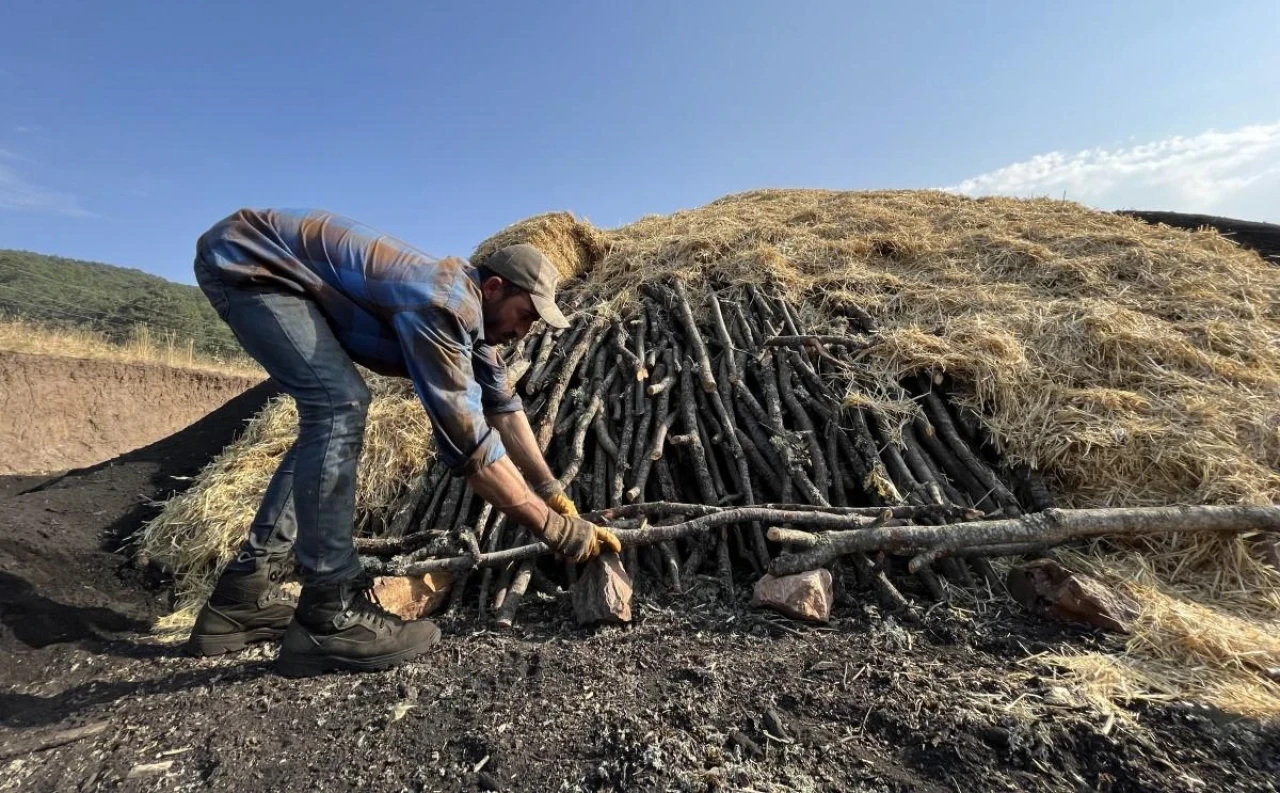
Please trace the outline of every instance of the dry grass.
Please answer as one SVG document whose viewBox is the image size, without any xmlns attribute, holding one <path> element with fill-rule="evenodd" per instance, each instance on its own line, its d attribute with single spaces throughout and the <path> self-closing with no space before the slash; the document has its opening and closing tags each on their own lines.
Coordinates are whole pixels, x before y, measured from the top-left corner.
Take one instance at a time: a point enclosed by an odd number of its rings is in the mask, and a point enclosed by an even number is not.
<svg viewBox="0 0 1280 793">
<path fill-rule="evenodd" d="M 589 223 L 577 219 L 567 211 L 538 215 L 515 224 L 482 243 L 472 255 L 471 262 L 479 267 L 489 255 L 507 245 L 526 243 L 534 245 L 555 264 L 563 279 L 570 279 L 580 275 L 606 252 L 604 235 Z"/>
<path fill-rule="evenodd" d="M 851 399 L 864 399 L 859 390 L 892 396 L 891 382 L 920 371 L 945 372 L 962 388 L 962 401 L 981 415 L 1006 456 L 1038 467 L 1065 507 L 1134 506 L 1185 503 L 1280 503 L 1280 270 L 1211 231 L 1184 232 L 1053 200 L 972 199 L 935 192 L 862 192 L 767 190 L 729 196 L 706 206 L 604 232 L 606 252 L 589 263 L 576 260 L 565 269 L 586 273 L 576 290 L 608 300 L 607 313 L 625 311 L 647 279 L 680 278 L 695 290 L 749 283 L 781 291 L 800 305 L 811 327 L 840 327 L 848 303 L 865 308 L 882 327 L 878 343 L 857 361 Z M 1259 658 L 1276 666 L 1274 636 L 1280 634 L 1280 574 L 1259 559 L 1246 538 L 1174 537 L 1146 541 L 1143 557 L 1100 546 L 1072 561 L 1127 587 L 1143 606 L 1141 627 L 1124 658 L 1076 657 L 1069 665 L 1099 700 L 1188 696 L 1256 716 L 1280 716 L 1276 683 L 1260 673 Z M 503 244 L 521 241 L 519 223 L 502 234 Z M 542 236 L 557 229 L 538 225 Z"/>
<path fill-rule="evenodd" d="M 788 294 L 810 327 L 842 328 L 849 304 L 867 310 L 881 326 L 877 343 L 857 359 L 849 375 L 877 398 L 893 398 L 897 378 L 920 371 L 947 372 L 1008 456 L 1040 468 L 1063 505 L 1081 507 L 1209 503 L 1280 503 L 1280 271 L 1211 231 L 1188 233 L 1053 200 L 972 199 L 935 192 L 864 192 L 766 190 L 727 197 L 698 209 L 644 219 L 616 230 L 598 230 L 566 213 L 545 214 L 514 225 L 479 246 L 473 262 L 506 243 L 533 242 L 556 262 L 575 297 L 600 297 L 605 313 L 627 312 L 644 281 L 676 276 L 694 291 L 754 284 Z M 1188 696 L 1255 716 L 1280 716 L 1280 700 L 1257 660 L 1274 658 L 1280 578 L 1251 552 L 1250 539 L 1172 537 L 1147 542 L 1144 557 L 1101 545 L 1073 561 L 1128 587 L 1143 605 L 1142 628 L 1123 658 L 1058 659 L 1101 701 Z M 181 523 L 233 508 L 227 503 L 196 509 L 178 501 L 168 519 Z M 209 478 L 240 454 L 260 454 L 243 444 L 211 466 Z M 242 490 L 223 498 L 250 510 L 259 491 Z M 192 525 L 179 543 L 208 531 Z M 362 484 L 362 504 L 376 504 Z M 217 548 L 231 547 L 220 533 Z"/>
<path fill-rule="evenodd" d="M 164 633 L 188 628 L 212 587 L 218 571 L 231 557 L 246 533 L 277 466 L 297 435 L 297 413 L 292 397 L 282 396 L 274 400 L 251 421 L 242 436 L 207 465 L 190 489 L 166 503 L 161 513 L 144 528 L 137 544 L 143 553 L 176 574 L 177 611 L 163 618 L 157 626 Z M 381 377 L 365 371 L 374 397 L 368 416 L 364 448 L 358 472 L 357 512 L 359 529 L 384 519 L 396 495 L 404 490 L 409 479 L 423 469 L 430 452 L 430 424 L 408 381 Z"/>
<path fill-rule="evenodd" d="M 127 342 L 117 343 L 96 332 L 81 330 L 53 328 L 18 319 L 0 319 L 0 350 L 31 354 L 108 360 L 129 363 L 142 363 L 246 377 L 266 377 L 255 361 L 246 357 L 219 359 L 196 352 L 191 341 L 180 341 L 172 334 L 156 335 L 144 326 L 136 326 Z"/>
</svg>

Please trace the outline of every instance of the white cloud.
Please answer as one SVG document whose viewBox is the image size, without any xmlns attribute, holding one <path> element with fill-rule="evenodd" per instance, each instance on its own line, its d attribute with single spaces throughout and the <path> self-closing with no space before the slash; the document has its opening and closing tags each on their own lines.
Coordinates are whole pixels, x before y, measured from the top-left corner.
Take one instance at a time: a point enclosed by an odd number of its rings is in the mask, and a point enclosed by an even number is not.
<svg viewBox="0 0 1280 793">
<path fill-rule="evenodd" d="M 0 162 L 0 210 L 28 211 L 67 215 L 73 217 L 96 217 L 97 215 L 81 206 L 77 197 L 71 194 L 39 186 L 29 182 L 14 168 Z M 19 155 L 0 149 L 0 158 L 19 161 L 28 161 Z"/>
<path fill-rule="evenodd" d="M 1254 220 L 1280 220 L 1280 123 L 1247 126 L 1228 131 L 1210 130 L 1191 137 L 1178 136 L 1134 146 L 1114 149 L 1095 148 L 1074 153 L 1050 152 L 969 179 L 942 189 L 969 195 L 1060 196 L 1103 208 L 1138 208 L 1228 214 Z"/>
</svg>

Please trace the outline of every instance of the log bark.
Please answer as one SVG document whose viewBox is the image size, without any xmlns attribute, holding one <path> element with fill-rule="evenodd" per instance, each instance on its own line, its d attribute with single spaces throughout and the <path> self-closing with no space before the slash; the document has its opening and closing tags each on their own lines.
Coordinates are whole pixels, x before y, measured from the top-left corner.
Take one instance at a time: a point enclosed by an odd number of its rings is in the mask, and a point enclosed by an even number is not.
<svg viewBox="0 0 1280 793">
<path fill-rule="evenodd" d="M 833 345 L 854 348 L 861 348 L 867 346 L 870 342 L 865 338 L 827 335 L 793 335 L 791 336 L 775 336 L 765 340 L 762 346 L 769 347 L 798 347 L 802 348 L 826 345 Z"/>
<path fill-rule="evenodd" d="M 715 391 L 716 387 L 715 377 L 706 348 L 690 305 L 686 291 L 682 282 L 677 279 L 673 282 L 676 298 L 676 316 L 683 325 L 684 335 L 691 345 L 694 360 L 699 369 L 702 387 L 705 392 Z"/>
<path fill-rule="evenodd" d="M 1115 508 L 1084 510 L 1053 509 L 1017 518 L 930 526 L 911 525 L 860 530 L 833 531 L 825 535 L 825 542 L 803 553 L 787 555 L 773 560 L 774 575 L 794 573 L 824 565 L 844 554 L 877 550 L 898 553 L 934 553 L 939 549 L 957 551 L 968 548 L 1014 544 L 1034 544 L 1049 547 L 1069 540 L 1107 535 L 1127 535 L 1211 531 L 1280 530 L 1280 507 L 1246 506 L 1187 506 L 1183 507 Z"/>
<path fill-rule="evenodd" d="M 959 461 L 969 470 L 985 491 L 992 494 L 997 504 L 1004 509 L 1008 516 L 1015 517 L 1022 512 L 1013 495 L 988 466 L 977 457 L 964 439 L 960 437 L 943 402 L 937 393 L 930 388 L 923 392 L 925 408 L 934 427 Z"/>
<path fill-rule="evenodd" d="M 551 439 L 560 405 L 571 379 L 579 364 L 587 354 L 597 336 L 607 325 L 607 320 L 597 319 L 589 325 L 582 337 L 570 350 L 551 385 L 551 391 L 543 415 L 543 420 L 536 434 L 540 450 L 545 454 Z"/>
<path fill-rule="evenodd" d="M 552 354 L 556 347 L 557 338 L 560 337 L 560 332 L 549 328 L 542 335 L 536 355 L 532 364 L 526 375 L 525 391 L 530 395 L 536 395 L 544 378 L 547 373 Z"/>
</svg>

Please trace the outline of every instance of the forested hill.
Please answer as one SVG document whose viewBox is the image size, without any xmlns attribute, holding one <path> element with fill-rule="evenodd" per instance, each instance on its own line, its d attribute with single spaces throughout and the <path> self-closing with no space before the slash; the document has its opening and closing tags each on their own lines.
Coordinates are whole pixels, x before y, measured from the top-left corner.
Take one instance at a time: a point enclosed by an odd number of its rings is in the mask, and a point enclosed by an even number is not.
<svg viewBox="0 0 1280 793">
<path fill-rule="evenodd" d="M 218 356 L 235 355 L 240 349 L 232 334 L 197 287 L 174 283 L 139 270 L 21 251 L 0 249 L 0 316 L 35 321 L 46 325 L 92 329 L 120 341 L 128 338 L 137 325 L 146 325 L 155 337 L 175 336 L 184 342 L 190 339 L 199 351 Z"/>
</svg>

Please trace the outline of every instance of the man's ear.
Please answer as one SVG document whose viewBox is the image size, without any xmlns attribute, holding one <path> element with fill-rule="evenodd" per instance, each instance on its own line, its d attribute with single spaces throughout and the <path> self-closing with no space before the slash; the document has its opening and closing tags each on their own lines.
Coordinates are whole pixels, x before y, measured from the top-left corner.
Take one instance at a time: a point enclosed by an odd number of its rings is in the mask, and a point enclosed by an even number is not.
<svg viewBox="0 0 1280 793">
<path fill-rule="evenodd" d="M 502 296 L 505 285 L 505 281 L 499 276 L 490 276 L 481 283 L 481 288 L 484 296 L 491 299 L 496 299 Z"/>
</svg>

